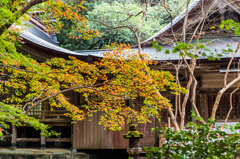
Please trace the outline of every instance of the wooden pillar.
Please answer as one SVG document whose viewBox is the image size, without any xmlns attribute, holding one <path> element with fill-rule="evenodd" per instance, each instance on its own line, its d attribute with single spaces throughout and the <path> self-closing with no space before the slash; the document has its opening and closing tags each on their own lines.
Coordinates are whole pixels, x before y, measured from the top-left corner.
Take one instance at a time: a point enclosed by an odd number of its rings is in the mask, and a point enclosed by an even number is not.
<svg viewBox="0 0 240 159">
<path fill-rule="evenodd" d="M 207 108 L 207 104 L 206 100 L 207 96 L 205 93 L 201 93 L 200 96 L 200 111 L 199 109 L 201 117 L 206 121 L 207 117 L 207 110 L 206 112 Z"/>
<path fill-rule="evenodd" d="M 44 134 L 43 135 L 43 130 L 41 130 L 41 138 L 40 142 L 41 140 L 41 145 L 40 149 L 43 150 L 47 149 L 46 148 L 46 138 Z"/>
<path fill-rule="evenodd" d="M 70 149 L 73 149 L 73 124 L 71 124 L 71 145 Z"/>
<path fill-rule="evenodd" d="M 73 142 L 74 136 L 74 130 L 75 130 L 77 125 L 76 124 L 75 122 L 78 122 L 76 121 L 75 120 L 71 126 L 71 146 L 72 154 L 77 154 L 78 153 L 75 145 L 73 144 L 75 143 L 77 142 Z M 76 134 L 76 131 L 75 132 Z"/>
<path fill-rule="evenodd" d="M 155 131 L 155 142 L 154 146 L 157 147 L 159 146 L 159 135 L 160 131 Z M 157 128 L 162 129 L 161 124 L 161 120 L 157 120 L 159 119 L 155 117 L 155 128 Z"/>
<path fill-rule="evenodd" d="M 12 125 L 12 135 L 11 142 L 11 146 L 10 150 L 16 150 L 17 146 L 16 144 L 17 136 L 17 129 L 16 125 Z"/>
</svg>

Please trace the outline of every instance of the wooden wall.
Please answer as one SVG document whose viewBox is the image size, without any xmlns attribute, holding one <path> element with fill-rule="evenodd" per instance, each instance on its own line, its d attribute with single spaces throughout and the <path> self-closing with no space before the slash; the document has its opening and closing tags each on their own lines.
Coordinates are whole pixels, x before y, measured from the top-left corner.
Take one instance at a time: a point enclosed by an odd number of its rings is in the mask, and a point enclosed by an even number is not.
<svg viewBox="0 0 240 159">
<path fill-rule="evenodd" d="M 217 73 L 205 73 L 202 75 L 201 88 L 202 89 L 208 89 L 223 88 L 224 81 L 224 77 L 225 73 L 215 72 Z M 227 80 L 228 84 L 230 82 L 238 76 L 237 73 L 229 73 L 228 76 Z M 237 87 L 237 84 L 236 84 L 232 87 Z"/>
<path fill-rule="evenodd" d="M 137 129 L 139 132 L 144 134 L 144 137 L 140 139 L 140 146 L 143 147 L 147 146 L 148 147 L 153 147 L 155 144 L 156 143 L 155 132 L 153 132 L 152 133 L 151 128 L 155 128 L 156 127 L 156 123 L 155 118 L 151 117 L 153 118 L 149 119 L 153 122 L 152 123 L 144 124 L 140 124 L 136 123 L 137 127 Z M 160 127 L 160 126 L 161 125 L 157 126 Z"/>
<path fill-rule="evenodd" d="M 99 112 L 97 112 L 91 117 L 89 117 L 83 121 L 78 121 L 73 124 L 73 149 L 124 149 L 128 148 L 129 144 L 128 145 L 129 140 L 123 138 L 123 135 L 127 133 L 129 129 L 129 125 L 127 125 L 124 129 L 120 131 L 104 130 L 104 126 L 98 124 L 100 117 L 103 113 Z M 137 130 L 145 135 L 144 136 L 141 140 L 140 138 L 140 143 L 141 147 L 148 146 L 153 146 L 156 142 L 155 136 L 155 132 L 151 132 L 151 128 L 155 127 L 155 120 L 156 119 L 152 118 L 152 123 L 148 124 L 137 124 Z"/>
<path fill-rule="evenodd" d="M 81 121 L 77 121 L 77 122 L 73 124 L 73 148 L 76 149 L 124 149 L 128 147 L 128 140 L 124 139 L 122 136 L 128 132 L 128 128 L 123 129 L 125 130 L 118 131 L 104 130 L 104 126 L 98 124 L 100 117 L 103 113 L 101 112 L 97 112 L 91 117 L 89 117 L 85 120 Z"/>
</svg>

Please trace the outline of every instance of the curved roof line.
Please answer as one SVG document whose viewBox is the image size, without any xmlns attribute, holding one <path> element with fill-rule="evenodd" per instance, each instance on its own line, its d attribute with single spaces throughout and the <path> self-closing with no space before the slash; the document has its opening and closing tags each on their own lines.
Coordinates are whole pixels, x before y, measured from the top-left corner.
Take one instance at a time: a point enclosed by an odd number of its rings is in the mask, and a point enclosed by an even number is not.
<svg viewBox="0 0 240 159">
<path fill-rule="evenodd" d="M 60 52 L 71 55 L 76 55 L 87 56 L 89 55 L 79 53 L 65 49 L 59 46 L 53 44 L 40 38 L 33 34 L 28 31 L 24 31 L 26 30 L 22 31 L 21 37 L 31 42 L 36 44 L 54 51 Z"/>
<path fill-rule="evenodd" d="M 142 44 L 146 43 L 147 42 L 156 37 L 165 32 L 171 28 L 171 21 L 170 23 L 157 33 L 151 37 L 141 43 Z M 172 23 L 173 23 L 172 25 L 174 26 L 176 24 L 185 17 L 186 11 L 186 9 L 179 14 L 181 15 L 179 15 L 174 19 Z M 190 13 L 192 10 L 201 0 L 196 0 L 190 4 L 188 9 L 188 13 Z"/>
</svg>

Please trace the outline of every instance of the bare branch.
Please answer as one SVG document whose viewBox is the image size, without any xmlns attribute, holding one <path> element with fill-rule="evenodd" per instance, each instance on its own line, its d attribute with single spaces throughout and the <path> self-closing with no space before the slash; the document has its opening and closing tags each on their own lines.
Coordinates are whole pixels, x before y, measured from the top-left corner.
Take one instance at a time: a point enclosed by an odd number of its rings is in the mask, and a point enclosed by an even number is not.
<svg viewBox="0 0 240 159">
<path fill-rule="evenodd" d="M 168 9 L 165 3 L 165 0 L 164 1 L 164 6 L 163 6 L 170 16 L 171 18 L 171 31 L 173 35 L 175 42 L 177 42 L 177 40 L 175 34 L 173 30 L 173 17 L 169 10 Z"/>
<path fill-rule="evenodd" d="M 142 12 L 141 10 L 140 12 L 134 15 L 132 14 L 127 14 L 130 16 L 128 17 L 124 20 L 122 21 L 125 22 L 126 21 L 132 17 L 136 17 L 141 14 L 143 13 L 144 14 L 143 10 Z"/>
<path fill-rule="evenodd" d="M 233 60 L 235 57 L 235 56 L 239 49 L 240 43 L 240 41 L 239 41 L 236 49 L 235 52 L 232 57 L 229 63 L 228 62 L 228 66 L 224 77 L 224 86 L 226 89 L 227 82 L 227 78 L 229 70 Z"/>
<path fill-rule="evenodd" d="M 90 19 L 86 17 L 87 20 L 90 21 L 99 23 L 107 27 L 109 27 L 113 29 L 116 29 L 127 28 L 134 32 L 135 32 L 135 30 L 129 26 L 118 26 L 116 27 L 108 25 L 101 21 L 97 20 L 90 20 Z"/>
<path fill-rule="evenodd" d="M 217 96 L 215 100 L 214 106 L 213 107 L 211 116 L 211 120 L 214 120 L 215 119 L 215 115 L 218 108 L 221 97 L 224 92 L 236 83 L 240 81 L 240 76 L 239 76 L 236 78 L 228 84 L 227 83 L 226 87 L 224 87 L 219 91 Z"/>
<path fill-rule="evenodd" d="M 198 117 L 202 117 L 201 116 L 197 108 L 193 99 L 191 99 L 191 102 L 193 106 Z M 206 123 L 202 118 L 201 122 L 204 124 L 206 124 Z"/>
<path fill-rule="evenodd" d="M 28 102 L 24 105 L 22 110 L 24 111 L 27 106 L 31 103 L 33 104 L 38 98 L 39 100 L 42 95 L 44 91 L 44 88 L 38 96 L 39 97 L 35 97 L 33 100 Z"/>
<path fill-rule="evenodd" d="M 223 128 L 224 124 L 225 126 L 228 119 L 233 107 L 232 102 L 232 96 L 238 89 L 239 91 L 239 87 L 235 89 L 235 90 L 230 93 L 230 108 L 224 123 L 222 126 Z"/>
<path fill-rule="evenodd" d="M 185 42 L 186 34 L 186 30 L 188 18 L 188 11 L 190 0 L 187 0 L 187 6 L 185 16 L 183 27 L 183 32 L 182 30 L 183 34 L 183 42 Z"/>
</svg>

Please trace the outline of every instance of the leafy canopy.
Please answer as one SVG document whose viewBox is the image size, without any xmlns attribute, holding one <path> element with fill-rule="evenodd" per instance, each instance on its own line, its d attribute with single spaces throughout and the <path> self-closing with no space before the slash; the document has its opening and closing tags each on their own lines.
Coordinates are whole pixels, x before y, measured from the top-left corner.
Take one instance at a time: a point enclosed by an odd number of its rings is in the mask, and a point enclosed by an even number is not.
<svg viewBox="0 0 240 159">
<path fill-rule="evenodd" d="M 113 130 L 121 130 L 125 125 L 125 118 L 129 124 L 134 121 L 141 123 L 150 122 L 149 118 L 152 116 L 159 116 L 159 110 L 171 106 L 168 99 L 157 95 L 157 91 L 165 91 L 170 90 L 176 94 L 181 90 L 183 93 L 187 91 L 180 86 L 176 85 L 174 76 L 168 72 L 155 70 L 150 69 L 147 65 L 153 65 L 154 61 L 148 59 L 146 55 L 141 55 L 141 59 L 138 53 L 132 53 L 129 46 L 125 45 L 120 45 L 116 47 L 112 44 L 109 51 L 105 53 L 104 58 L 93 64 L 89 64 L 70 56 L 69 59 L 58 58 L 54 58 L 42 63 L 39 63 L 28 57 L 24 57 L 21 61 L 16 61 L 9 59 L 3 63 L 5 67 L 2 67 L 1 71 L 8 72 L 8 80 L 0 84 L 1 88 L 5 87 L 5 94 L 8 94 L 10 88 L 14 88 L 16 93 L 2 101 L 19 107 L 23 107 L 24 111 L 28 112 L 35 107 L 41 102 L 48 100 L 52 107 L 63 107 L 68 111 L 67 116 L 72 117 L 73 121 L 83 120 L 87 115 L 90 116 L 97 111 L 101 111 L 105 112 L 100 121 L 104 126 Z M 91 93 L 101 97 L 102 101 L 98 102 L 91 101 L 87 104 L 83 106 L 87 111 L 80 109 L 71 103 L 64 93 L 70 91 L 74 91 L 79 93 L 83 93 L 87 98 Z M 130 105 L 126 105 L 126 100 L 134 100 L 140 98 L 144 99 L 144 103 L 137 110 L 135 104 Z M 24 69 L 20 68 L 24 65 L 15 65 L 22 62 L 25 63 Z M 30 100 L 35 98 L 36 102 Z"/>
</svg>

